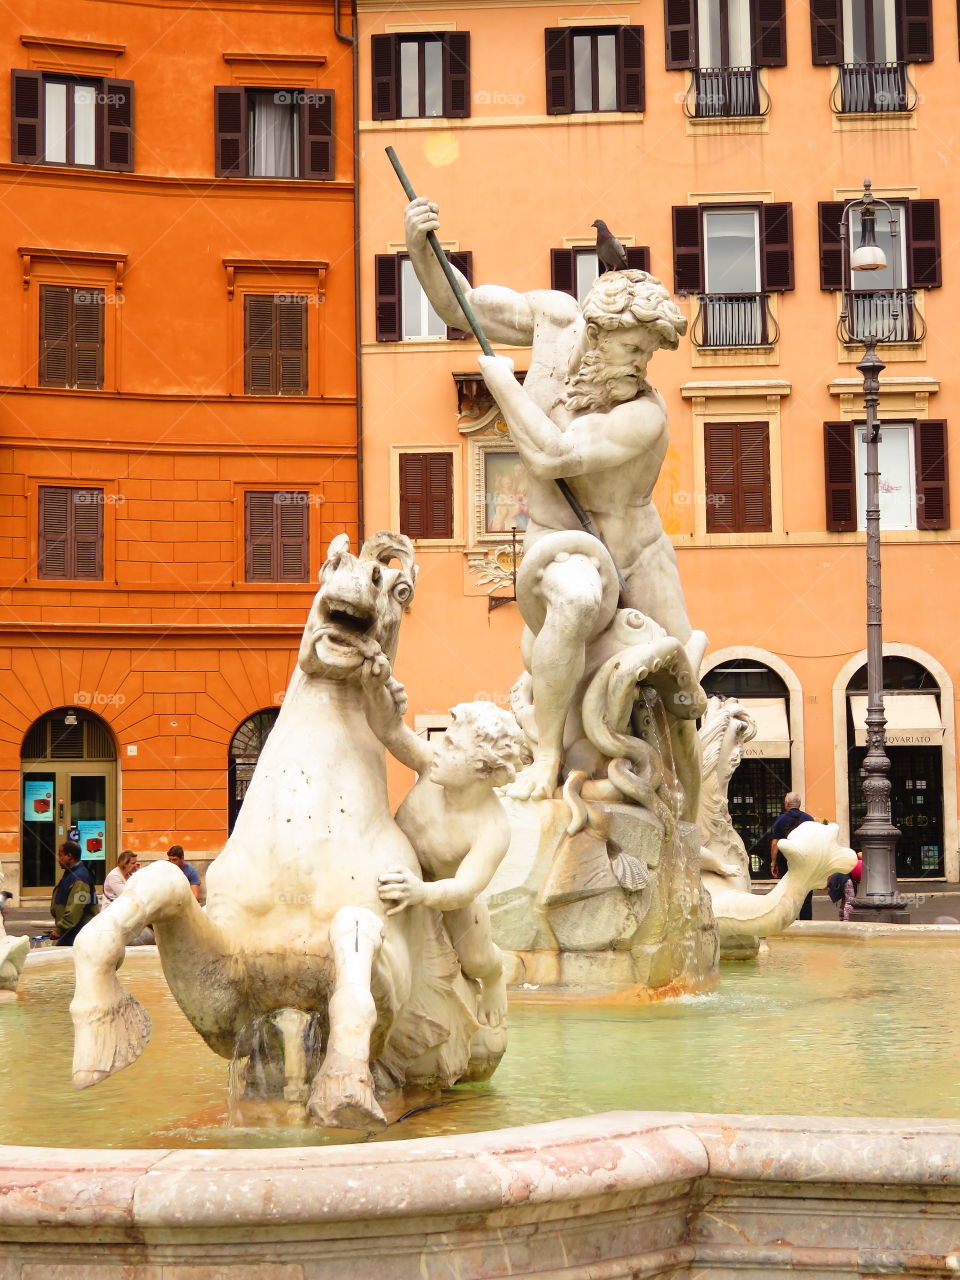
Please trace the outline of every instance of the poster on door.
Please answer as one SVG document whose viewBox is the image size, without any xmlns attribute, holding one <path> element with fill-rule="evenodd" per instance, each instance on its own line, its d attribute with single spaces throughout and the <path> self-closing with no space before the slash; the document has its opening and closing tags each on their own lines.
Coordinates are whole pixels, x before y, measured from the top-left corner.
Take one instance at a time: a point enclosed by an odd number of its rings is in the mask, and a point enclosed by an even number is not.
<svg viewBox="0 0 960 1280">
<path fill-rule="evenodd" d="M 80 820 L 75 824 L 79 830 L 79 842 L 82 852 L 83 861 L 104 861 L 106 856 L 105 823 L 101 820 Z"/>
<path fill-rule="evenodd" d="M 24 779 L 24 821 L 29 822 L 54 822 L 54 812 L 53 782 L 49 779 Z"/>
</svg>

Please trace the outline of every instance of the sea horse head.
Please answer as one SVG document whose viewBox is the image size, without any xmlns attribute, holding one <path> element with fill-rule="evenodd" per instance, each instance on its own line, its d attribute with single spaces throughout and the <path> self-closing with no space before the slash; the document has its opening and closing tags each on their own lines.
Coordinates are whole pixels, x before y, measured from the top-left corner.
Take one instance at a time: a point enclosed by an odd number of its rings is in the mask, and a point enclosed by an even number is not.
<svg viewBox="0 0 960 1280">
<path fill-rule="evenodd" d="M 339 679 L 356 678 L 364 662 L 383 654 L 392 662 L 396 652 L 400 619 L 412 602 L 418 570 L 411 541 L 402 534 L 379 532 L 366 539 L 358 555 L 351 554 L 349 537 L 343 533 L 333 539 L 319 576 L 320 586 L 308 616 L 299 652 L 298 663 L 305 675 Z"/>
</svg>

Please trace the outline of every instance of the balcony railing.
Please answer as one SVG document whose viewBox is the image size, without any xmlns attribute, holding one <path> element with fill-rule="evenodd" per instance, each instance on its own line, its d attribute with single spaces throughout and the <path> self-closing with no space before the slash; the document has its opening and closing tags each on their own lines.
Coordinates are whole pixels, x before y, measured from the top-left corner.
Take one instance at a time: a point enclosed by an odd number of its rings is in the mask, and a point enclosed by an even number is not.
<svg viewBox="0 0 960 1280">
<path fill-rule="evenodd" d="M 918 95 L 904 63 L 900 62 L 854 63 L 840 65 L 831 103 L 836 114 L 904 113 L 916 110 Z"/>
<path fill-rule="evenodd" d="M 704 294 L 698 296 L 699 308 L 691 330 L 692 340 L 697 347 L 721 348 L 766 346 L 773 345 L 779 337 L 779 330 L 769 311 L 769 299 L 766 293 L 746 294 Z"/>
<path fill-rule="evenodd" d="M 847 343 L 864 343 L 873 337 L 878 343 L 899 342 L 920 342 L 924 336 L 925 326 L 916 306 L 914 290 L 849 291 L 845 293 L 841 324 L 841 339 Z"/>
<path fill-rule="evenodd" d="M 769 98 L 761 88 L 757 67 L 721 67 L 717 68 L 695 68 L 684 102 L 685 113 L 691 118 L 719 118 L 760 117 L 766 115 L 770 108 Z"/>
</svg>

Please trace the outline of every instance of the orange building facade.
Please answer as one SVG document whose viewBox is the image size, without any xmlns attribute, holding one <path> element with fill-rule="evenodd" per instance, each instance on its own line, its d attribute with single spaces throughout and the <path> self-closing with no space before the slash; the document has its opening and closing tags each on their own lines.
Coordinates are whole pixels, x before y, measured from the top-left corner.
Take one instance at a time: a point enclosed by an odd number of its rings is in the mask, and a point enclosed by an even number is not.
<svg viewBox="0 0 960 1280">
<path fill-rule="evenodd" d="M 258 749 L 282 699 L 326 544 L 339 530 L 358 531 L 353 54 L 329 2 L 214 3 L 65 1 L 22 6 L 4 25 L 6 137 L 0 143 L 0 290 L 8 335 L 0 356 L 0 850 L 8 889 L 45 896 L 55 880 L 54 845 L 75 827 L 87 858 L 104 873 L 127 846 L 149 859 L 176 842 L 201 866 L 221 847 Z"/>
<path fill-rule="evenodd" d="M 476 342 L 447 334 L 427 306 L 403 256 L 403 196 L 383 152 L 394 145 L 417 191 L 441 204 L 440 240 L 474 282 L 577 292 L 596 274 L 593 219 L 604 218 L 632 259 L 666 282 L 691 324 L 678 352 L 655 354 L 649 377 L 667 399 L 672 443 L 654 497 L 677 550 L 691 622 L 710 636 L 703 680 L 709 690 L 750 700 L 760 730 L 730 788 L 731 807 L 752 851 L 754 875 L 766 874 L 769 829 L 788 788 L 799 790 L 812 815 L 838 820 L 845 835 L 857 825 L 865 688 L 865 591 L 861 339 L 874 324 L 886 335 L 880 400 L 886 701 L 900 876 L 959 879 L 956 730 L 958 558 L 948 490 L 957 482 L 954 292 L 960 275 L 958 181 L 952 158 L 960 78 L 955 7 L 942 3 L 840 0 L 810 6 L 699 0 L 659 6 L 467 3 L 406 5 L 360 0 L 358 21 L 361 166 L 361 314 L 365 418 L 365 508 L 369 526 L 402 527 L 416 538 L 421 572 L 413 614 L 405 624 L 397 674 L 407 685 L 416 726 L 427 733 L 461 698 L 504 698 L 519 672 L 520 617 L 512 595 L 512 527 L 524 527 L 523 482 L 515 447 L 477 378 Z M 843 202 L 859 192 L 864 176 L 893 207 L 894 231 L 881 219 L 889 270 L 865 283 L 845 271 L 839 233 Z M 522 373 L 530 354 L 504 348 Z"/>
</svg>

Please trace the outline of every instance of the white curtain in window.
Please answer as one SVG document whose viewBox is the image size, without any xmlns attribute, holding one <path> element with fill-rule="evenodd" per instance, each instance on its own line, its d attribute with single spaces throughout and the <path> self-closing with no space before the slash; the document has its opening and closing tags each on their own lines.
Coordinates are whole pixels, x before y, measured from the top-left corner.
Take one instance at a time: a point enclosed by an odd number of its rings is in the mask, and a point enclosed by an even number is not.
<svg viewBox="0 0 960 1280">
<path fill-rule="evenodd" d="M 297 160 L 298 145 L 296 108 L 290 91 L 279 91 L 273 94 L 251 95 L 250 143 L 251 149 L 250 175 L 262 177 L 298 177 Z"/>
<path fill-rule="evenodd" d="M 750 294 L 759 292 L 758 215 L 755 210 L 710 210 L 705 213 L 706 287 L 708 293 L 725 294 Z"/>
<path fill-rule="evenodd" d="M 882 530 L 907 530 L 916 528 L 916 480 L 913 429 L 912 424 L 895 424 L 883 422 L 878 451 L 880 477 L 879 490 L 880 526 Z M 858 529 L 865 530 L 866 494 L 866 430 L 858 427 L 856 432 L 857 446 L 857 475 Z"/>
<path fill-rule="evenodd" d="M 49 82 L 45 82 L 45 133 L 44 158 L 49 163 L 66 163 L 66 139 L 67 85 L 61 82 Z"/>
<path fill-rule="evenodd" d="M 96 105 L 97 90 L 91 85 L 74 85 L 73 90 L 74 100 L 73 163 L 79 165 L 96 165 Z"/>
</svg>

